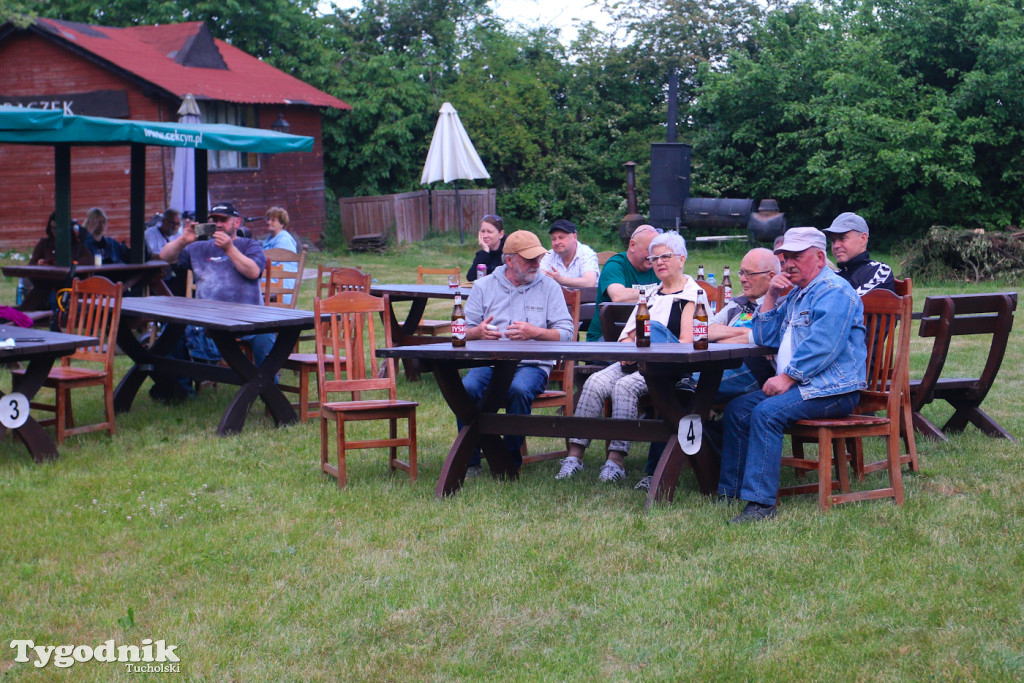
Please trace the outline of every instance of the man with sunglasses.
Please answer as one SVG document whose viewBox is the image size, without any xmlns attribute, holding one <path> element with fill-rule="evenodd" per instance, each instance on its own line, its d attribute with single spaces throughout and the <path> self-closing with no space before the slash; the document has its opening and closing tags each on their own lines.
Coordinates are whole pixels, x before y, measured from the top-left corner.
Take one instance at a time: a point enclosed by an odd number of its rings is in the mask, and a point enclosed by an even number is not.
<svg viewBox="0 0 1024 683">
<path fill-rule="evenodd" d="M 259 279 L 266 265 L 266 259 L 260 243 L 252 239 L 238 236 L 238 230 L 242 223 L 242 217 L 231 201 L 214 204 L 209 213 L 210 222 L 218 228 L 208 240 L 200 240 L 195 230 L 195 222 L 187 221 L 179 237 L 167 243 L 160 251 L 160 258 L 181 268 L 193 271 L 196 288 L 196 298 L 227 302 L 262 305 L 263 301 Z M 186 332 L 188 349 L 193 358 L 212 361 L 219 360 L 219 354 L 212 342 L 206 339 L 200 328 L 190 328 Z M 269 334 L 243 336 L 242 341 L 251 345 L 255 364 L 261 365 L 273 345 L 275 335 Z"/>
</svg>

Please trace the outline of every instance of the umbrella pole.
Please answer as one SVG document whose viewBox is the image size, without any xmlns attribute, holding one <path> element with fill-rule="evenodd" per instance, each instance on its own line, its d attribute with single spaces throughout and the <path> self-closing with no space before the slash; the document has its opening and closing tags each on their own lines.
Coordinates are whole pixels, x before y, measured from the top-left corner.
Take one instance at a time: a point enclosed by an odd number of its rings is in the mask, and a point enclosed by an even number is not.
<svg viewBox="0 0 1024 683">
<path fill-rule="evenodd" d="M 463 219 L 461 208 L 461 201 L 458 190 L 458 180 L 454 181 L 455 192 L 456 208 L 458 221 L 460 240 L 460 244 L 464 244 Z"/>
</svg>

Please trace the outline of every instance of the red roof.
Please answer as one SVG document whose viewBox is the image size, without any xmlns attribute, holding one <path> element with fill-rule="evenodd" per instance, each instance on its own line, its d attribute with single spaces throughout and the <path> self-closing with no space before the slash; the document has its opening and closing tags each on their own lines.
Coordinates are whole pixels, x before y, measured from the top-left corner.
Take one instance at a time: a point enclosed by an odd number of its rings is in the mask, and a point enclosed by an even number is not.
<svg viewBox="0 0 1024 683">
<path fill-rule="evenodd" d="M 199 100 L 214 100 L 252 104 L 303 104 L 340 109 L 351 109 L 350 105 L 301 81 L 218 39 L 212 39 L 203 22 L 120 28 L 103 27 L 49 19 L 37 19 L 36 25 L 60 39 L 179 97 L 191 93 Z M 179 52 L 193 44 L 206 42 L 207 56 L 217 54 L 209 43 L 210 39 L 227 68 L 208 68 L 182 65 L 175 60 Z"/>
</svg>

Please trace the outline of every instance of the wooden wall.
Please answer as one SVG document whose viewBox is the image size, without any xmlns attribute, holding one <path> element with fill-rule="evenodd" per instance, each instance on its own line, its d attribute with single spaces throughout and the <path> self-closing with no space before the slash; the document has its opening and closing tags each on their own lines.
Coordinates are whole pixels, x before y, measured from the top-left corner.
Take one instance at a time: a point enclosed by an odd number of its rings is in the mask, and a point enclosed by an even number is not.
<svg viewBox="0 0 1024 683">
<path fill-rule="evenodd" d="M 259 127 L 268 128 L 282 112 L 296 134 L 314 136 L 314 152 L 262 156 L 259 170 L 209 172 L 211 198 L 214 202 L 232 200 L 245 216 L 261 216 L 271 205 L 282 205 L 290 212 L 292 233 L 319 242 L 326 216 L 320 112 L 310 107 L 267 106 L 257 112 Z M 43 38 L 28 34 L 15 34 L 0 43 L 0 91 L 6 95 L 28 95 L 106 90 L 126 90 L 132 119 L 164 121 L 177 119 L 178 101 L 163 100 L 132 82 Z M 43 234 L 47 217 L 54 208 L 54 152 L 52 147 L 0 144 L 0 185 L 3 189 L 4 211 L 0 213 L 0 249 L 13 248 L 28 251 Z M 96 205 L 105 209 L 111 221 L 107 233 L 126 241 L 129 233 L 129 146 L 90 147 L 72 147 L 72 216 L 83 222 L 88 209 Z M 147 146 L 145 205 L 147 218 L 164 209 L 171 191 L 174 148 Z M 266 225 L 261 221 L 250 224 L 258 237 L 264 233 Z"/>
<path fill-rule="evenodd" d="M 423 191 L 407 193 L 339 199 L 342 229 L 346 242 L 350 244 L 354 237 L 393 233 L 399 243 L 419 241 L 426 237 L 430 229 L 441 232 L 458 231 L 458 216 L 454 191 Z M 494 189 L 478 190 L 460 190 L 458 194 L 463 218 L 463 229 L 465 234 L 474 235 L 483 216 L 495 213 L 496 193 Z"/>
</svg>

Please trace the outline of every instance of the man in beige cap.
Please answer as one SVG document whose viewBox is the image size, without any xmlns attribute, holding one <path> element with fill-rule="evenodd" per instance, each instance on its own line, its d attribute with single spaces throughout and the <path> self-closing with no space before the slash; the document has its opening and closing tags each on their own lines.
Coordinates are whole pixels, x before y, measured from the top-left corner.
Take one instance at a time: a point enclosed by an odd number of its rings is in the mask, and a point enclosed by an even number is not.
<svg viewBox="0 0 1024 683">
<path fill-rule="evenodd" d="M 515 340 L 570 341 L 576 333 L 559 284 L 540 272 L 540 262 L 546 251 L 536 235 L 520 229 L 506 237 L 502 258 L 504 265 L 496 268 L 492 274 L 477 280 L 465 308 L 468 341 L 508 339 Z M 530 414 L 533 399 L 545 389 L 553 361 L 525 361 L 519 363 L 507 396 L 506 414 Z M 488 389 L 493 367 L 479 367 L 471 369 L 463 379 L 463 383 L 472 400 L 479 402 Z M 516 463 L 516 469 L 521 463 L 520 451 L 524 436 L 504 436 L 504 443 Z M 472 476 L 480 472 L 480 454 L 478 450 L 471 459 L 467 475 Z"/>
</svg>

